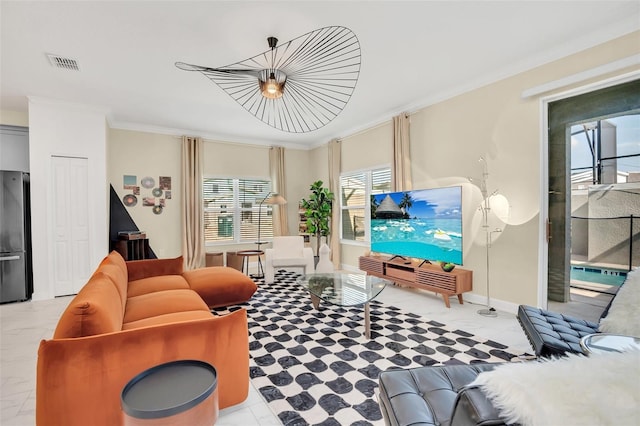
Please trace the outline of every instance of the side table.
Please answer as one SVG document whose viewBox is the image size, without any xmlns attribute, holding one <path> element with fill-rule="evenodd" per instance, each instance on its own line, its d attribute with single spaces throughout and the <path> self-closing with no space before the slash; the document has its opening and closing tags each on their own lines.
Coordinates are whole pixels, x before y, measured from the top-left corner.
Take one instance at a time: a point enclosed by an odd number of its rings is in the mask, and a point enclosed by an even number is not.
<svg viewBox="0 0 640 426">
<path fill-rule="evenodd" d="M 204 361 L 190 360 L 180 360 L 162 364 L 146 370 L 134 377 L 122 390 L 121 401 L 125 426 L 132 426 L 171 425 L 210 426 L 216 422 L 218 415 L 217 373 L 214 367 Z"/>
<path fill-rule="evenodd" d="M 246 275 L 253 277 L 251 278 L 256 278 L 260 279 L 264 278 L 264 272 L 263 267 L 261 261 L 261 256 L 265 254 L 263 250 L 243 250 L 236 252 L 236 255 L 242 257 L 242 264 L 241 271 L 245 272 L 244 271 L 246 263 Z M 258 260 L 258 269 L 257 274 L 249 275 L 249 258 L 252 256 L 257 256 Z"/>
<path fill-rule="evenodd" d="M 223 252 L 208 252 L 205 256 L 205 267 L 220 266 L 224 266 Z"/>
</svg>

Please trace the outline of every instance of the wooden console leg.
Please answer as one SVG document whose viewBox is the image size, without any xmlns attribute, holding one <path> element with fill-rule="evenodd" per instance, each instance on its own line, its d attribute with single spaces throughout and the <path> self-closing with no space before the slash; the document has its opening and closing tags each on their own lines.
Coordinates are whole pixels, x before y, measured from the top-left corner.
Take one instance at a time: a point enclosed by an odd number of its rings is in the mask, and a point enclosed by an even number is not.
<svg viewBox="0 0 640 426">
<path fill-rule="evenodd" d="M 442 294 L 445 304 L 447 308 L 450 308 L 450 305 L 449 296 L 445 294 Z"/>
<path fill-rule="evenodd" d="M 310 293 L 310 297 L 313 305 L 316 310 L 320 309 L 319 308 L 320 299 L 318 296 L 314 296 L 316 295 Z"/>
<path fill-rule="evenodd" d="M 463 299 L 462 294 L 458 294 L 457 296 L 459 301 L 459 304 L 463 304 Z"/>
</svg>

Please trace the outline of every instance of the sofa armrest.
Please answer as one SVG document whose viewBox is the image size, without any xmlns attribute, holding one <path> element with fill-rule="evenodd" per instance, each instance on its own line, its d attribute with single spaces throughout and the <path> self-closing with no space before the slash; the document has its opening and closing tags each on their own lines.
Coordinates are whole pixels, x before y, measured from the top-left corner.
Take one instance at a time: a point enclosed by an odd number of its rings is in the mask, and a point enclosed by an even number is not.
<svg viewBox="0 0 640 426">
<path fill-rule="evenodd" d="M 450 425 L 463 426 L 494 425 L 505 425 L 504 420 L 500 416 L 498 411 L 480 388 L 476 386 L 468 386 L 463 388 L 459 391 L 455 401 Z"/>
<path fill-rule="evenodd" d="M 132 281 L 162 275 L 181 275 L 183 271 L 184 261 L 182 256 L 169 259 L 151 259 L 128 261 L 126 263 L 128 274 L 128 281 Z"/>
<path fill-rule="evenodd" d="M 178 322 L 80 338 L 42 340 L 38 352 L 36 390 L 36 425 L 101 425 L 108 426 L 122 424 L 120 397 L 123 387 L 136 375 L 153 366 L 176 360 L 201 360 L 216 367 L 220 409 L 245 401 L 248 394 L 249 378 L 249 361 L 247 315 L 243 308 L 228 315 L 207 319 Z"/>
</svg>

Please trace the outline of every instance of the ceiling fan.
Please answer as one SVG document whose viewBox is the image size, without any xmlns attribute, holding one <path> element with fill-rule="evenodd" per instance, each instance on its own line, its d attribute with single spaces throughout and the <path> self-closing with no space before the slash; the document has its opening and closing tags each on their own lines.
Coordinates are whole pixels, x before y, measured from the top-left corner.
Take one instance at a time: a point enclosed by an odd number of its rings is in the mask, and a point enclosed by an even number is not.
<svg viewBox="0 0 640 426">
<path fill-rule="evenodd" d="M 220 87 L 243 107 L 261 121 L 279 130 L 294 133 L 303 133 L 316 130 L 326 125 L 343 110 L 354 91 L 360 73 L 360 43 L 351 29 L 339 26 L 330 26 L 315 30 L 280 45 L 275 37 L 267 37 L 269 50 L 242 61 L 218 68 L 175 62 L 176 67 L 182 70 L 200 72 Z"/>
</svg>

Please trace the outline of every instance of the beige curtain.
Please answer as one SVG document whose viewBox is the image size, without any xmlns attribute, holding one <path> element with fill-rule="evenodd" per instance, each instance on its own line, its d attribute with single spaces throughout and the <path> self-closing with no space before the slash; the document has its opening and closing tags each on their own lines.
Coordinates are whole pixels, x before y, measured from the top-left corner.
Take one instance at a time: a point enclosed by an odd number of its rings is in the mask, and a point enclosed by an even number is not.
<svg viewBox="0 0 640 426">
<path fill-rule="evenodd" d="M 182 187 L 183 209 L 183 253 L 185 269 L 190 270 L 204 266 L 205 255 L 204 238 L 204 219 L 202 195 L 202 181 L 203 167 L 202 163 L 203 149 L 203 143 L 201 138 L 182 136 Z"/>
<path fill-rule="evenodd" d="M 331 257 L 335 270 L 340 269 L 341 258 L 340 243 L 340 228 L 339 230 L 341 210 L 340 209 L 340 182 L 341 160 L 341 140 L 334 139 L 329 142 L 328 157 L 329 155 L 329 189 L 334 194 L 334 198 L 330 228 L 330 241 Z"/>
<path fill-rule="evenodd" d="M 270 176 L 272 184 L 272 191 L 279 194 L 287 200 L 286 190 L 285 171 L 284 147 L 271 147 L 269 154 L 270 168 Z M 287 204 L 283 205 L 273 205 L 273 232 L 274 236 L 284 236 L 289 235 L 288 222 L 288 213 Z"/>
<path fill-rule="evenodd" d="M 394 160 L 392 175 L 392 190 L 398 191 L 412 190 L 410 151 L 409 116 L 407 113 L 403 113 L 393 118 L 394 138 L 393 144 Z"/>
</svg>

